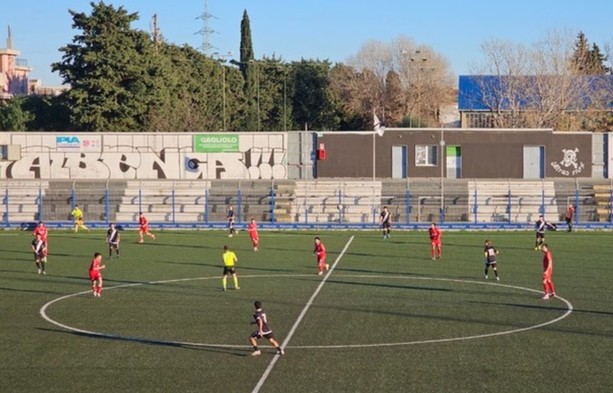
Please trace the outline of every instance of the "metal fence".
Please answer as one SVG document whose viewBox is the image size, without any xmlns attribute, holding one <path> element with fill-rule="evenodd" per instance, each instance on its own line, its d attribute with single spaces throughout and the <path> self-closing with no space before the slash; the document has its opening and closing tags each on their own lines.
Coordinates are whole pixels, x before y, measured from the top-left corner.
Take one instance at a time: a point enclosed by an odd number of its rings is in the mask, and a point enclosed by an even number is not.
<svg viewBox="0 0 613 393">
<path fill-rule="evenodd" d="M 574 206 L 573 222 L 577 225 L 600 227 L 613 227 L 613 183 L 608 180 L 540 180 L 536 181 L 516 180 L 463 180 L 447 179 L 442 182 L 436 179 L 390 180 L 379 181 L 347 179 L 328 180 L 274 181 L 133 181 L 0 181 L 2 218 L 1 223 L 4 227 L 14 227 L 41 220 L 58 226 L 71 225 L 70 213 L 77 203 L 84 212 L 86 221 L 95 227 L 114 222 L 127 226 L 134 225 L 140 212 L 145 213 L 151 222 L 160 226 L 177 227 L 217 227 L 224 224 L 229 206 L 233 206 L 239 226 L 254 218 L 262 224 L 296 226 L 325 225 L 369 228 L 378 225 L 380 211 L 384 205 L 391 211 L 393 222 L 399 227 L 410 227 L 435 222 L 442 224 L 460 224 L 464 226 L 524 226 L 535 221 L 542 213 L 550 222 L 563 222 L 568 205 Z"/>
</svg>

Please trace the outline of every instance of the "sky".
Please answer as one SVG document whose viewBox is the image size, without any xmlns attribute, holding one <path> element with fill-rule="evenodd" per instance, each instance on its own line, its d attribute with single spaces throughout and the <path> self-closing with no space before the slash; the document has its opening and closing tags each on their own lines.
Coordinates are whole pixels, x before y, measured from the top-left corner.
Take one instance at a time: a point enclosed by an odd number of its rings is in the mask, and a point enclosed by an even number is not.
<svg viewBox="0 0 613 393">
<path fill-rule="evenodd" d="M 210 42 L 217 52 L 238 57 L 240 40 L 240 24 L 244 10 L 249 14 L 255 58 L 274 55 L 288 62 L 303 59 L 316 59 L 343 62 L 357 53 L 364 44 L 372 40 L 388 43 L 401 36 L 409 37 L 418 45 L 428 45 L 447 59 L 455 75 L 469 74 L 483 61 L 480 44 L 494 39 L 529 45 L 546 37 L 547 32 L 569 30 L 575 35 L 583 31 L 590 43 L 596 43 L 602 50 L 613 43 L 613 1 L 597 0 L 522 0 L 508 1 L 476 0 L 460 1 L 454 0 L 422 1 L 406 0 L 113 0 L 104 2 L 137 13 L 140 18 L 132 27 L 149 31 L 152 16 L 157 13 L 159 29 L 168 42 L 200 48 L 204 39 L 198 32 L 204 28 L 204 21 L 198 17 L 204 13 L 208 2 L 209 28 L 215 31 L 210 36 Z M 62 60 L 59 48 L 70 43 L 78 31 L 73 30 L 69 10 L 91 14 L 90 0 L 0 0 L 0 48 L 5 48 L 10 24 L 13 40 L 13 48 L 21 51 L 20 58 L 26 59 L 31 68 L 30 79 L 41 79 L 45 86 L 62 85 L 62 77 L 51 72 L 50 64 Z"/>
</svg>

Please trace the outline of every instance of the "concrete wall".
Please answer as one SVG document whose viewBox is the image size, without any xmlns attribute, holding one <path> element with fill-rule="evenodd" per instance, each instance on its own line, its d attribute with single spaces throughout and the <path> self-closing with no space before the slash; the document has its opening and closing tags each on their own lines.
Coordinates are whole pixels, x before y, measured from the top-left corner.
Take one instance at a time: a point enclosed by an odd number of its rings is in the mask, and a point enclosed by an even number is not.
<svg viewBox="0 0 613 393">
<path fill-rule="evenodd" d="M 545 177 L 562 178 L 591 177 L 593 160 L 592 145 L 592 133 L 566 132 L 554 132 L 550 130 L 435 129 L 406 129 L 404 130 L 387 130 L 383 136 L 375 138 L 376 170 L 376 178 L 387 178 L 392 176 L 392 146 L 406 146 L 408 154 L 407 167 L 408 177 L 441 177 L 440 156 L 435 165 L 425 166 L 416 164 L 416 145 L 423 145 L 440 146 L 440 139 L 444 139 L 446 146 L 455 145 L 460 146 L 462 151 L 462 178 L 524 178 L 524 146 L 544 146 L 544 167 Z M 317 173 L 319 178 L 332 177 L 372 177 L 373 135 L 364 133 L 320 133 L 317 139 L 317 145 L 324 143 L 327 158 L 317 162 Z M 446 157 L 442 156 L 442 162 L 446 163 Z M 446 168 L 443 169 L 444 176 L 447 176 Z"/>
<path fill-rule="evenodd" d="M 0 145 L 20 145 L 19 159 L 0 162 L 0 178 L 27 179 L 283 179 L 288 178 L 288 148 L 287 133 L 209 133 L 203 134 L 177 133 L 0 133 Z M 236 138 L 230 145 L 196 143 L 196 138 L 200 135 Z M 198 163 L 197 168 L 188 166 L 190 160 Z"/>
</svg>

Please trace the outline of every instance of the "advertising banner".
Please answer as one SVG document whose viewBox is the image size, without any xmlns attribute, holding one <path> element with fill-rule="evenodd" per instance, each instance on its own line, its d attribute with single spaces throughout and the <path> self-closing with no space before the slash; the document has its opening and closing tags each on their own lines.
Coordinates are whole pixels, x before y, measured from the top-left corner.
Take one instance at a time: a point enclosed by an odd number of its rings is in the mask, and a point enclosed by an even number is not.
<svg viewBox="0 0 613 393">
<path fill-rule="evenodd" d="M 201 134 L 195 134 L 193 142 L 193 151 L 201 153 L 220 153 L 239 152 L 239 135 L 232 133 L 203 133 Z"/>
<path fill-rule="evenodd" d="M 86 152 L 101 152 L 102 148 L 102 139 L 101 135 L 73 134 L 74 135 L 59 135 L 55 137 L 56 151 Z"/>
</svg>

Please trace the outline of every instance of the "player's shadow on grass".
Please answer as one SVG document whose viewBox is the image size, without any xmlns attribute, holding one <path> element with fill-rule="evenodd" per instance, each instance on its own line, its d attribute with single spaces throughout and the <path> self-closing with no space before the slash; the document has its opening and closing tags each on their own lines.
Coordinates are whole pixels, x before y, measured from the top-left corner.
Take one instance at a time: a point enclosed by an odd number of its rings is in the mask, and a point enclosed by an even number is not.
<svg viewBox="0 0 613 393">
<path fill-rule="evenodd" d="M 448 292 L 453 292 L 453 290 L 442 288 L 432 288 L 420 286 L 405 285 L 383 284 L 368 283 L 351 281 L 342 281 L 333 279 L 329 279 L 326 283 L 333 284 L 356 285 L 360 286 L 377 287 L 383 288 L 406 289 L 421 290 L 425 291 Z"/>
<path fill-rule="evenodd" d="M 568 310 L 564 307 L 558 307 L 538 305 L 517 304 L 513 303 L 502 303 L 494 302 L 476 301 L 472 301 L 471 303 L 495 305 L 524 308 L 531 309 L 561 311 Z M 588 310 L 584 310 L 573 308 L 572 313 L 584 313 L 602 315 L 613 315 L 613 312 L 599 311 Z"/>
<path fill-rule="evenodd" d="M 12 288 L 0 287 L 0 292 L 3 291 L 11 291 L 29 293 L 42 293 L 47 294 L 60 295 L 64 294 L 64 292 L 56 291 L 45 291 L 41 290 L 23 289 Z"/>
<path fill-rule="evenodd" d="M 294 270 L 290 269 L 267 268 L 255 267 L 246 266 L 242 265 L 237 265 L 236 269 L 240 275 L 240 271 L 247 270 L 266 271 L 289 272 L 294 272 Z M 220 269 L 224 269 L 222 268 L 224 267 L 219 264 L 197 263 L 192 263 L 195 264 L 193 265 L 214 267 Z M 173 264 L 173 262 L 162 262 L 164 263 L 168 263 Z M 179 263 L 182 264 L 192 264 L 190 263 Z"/>
<path fill-rule="evenodd" d="M 62 333 L 82 337 L 97 339 L 101 340 L 120 341 L 138 344 L 176 348 L 211 352 L 222 353 L 237 356 L 250 356 L 251 350 L 250 348 L 230 348 L 212 345 L 201 345 L 151 339 L 132 337 L 128 337 L 82 332 L 67 331 L 58 329 L 40 328 L 35 328 L 38 330 L 55 333 Z"/>
<path fill-rule="evenodd" d="M 223 248 L 219 246 L 212 246 L 201 244 L 193 245 L 195 244 L 188 244 L 166 243 L 162 243 L 154 240 L 143 243 L 134 242 L 134 244 L 139 246 L 170 247 L 189 248 L 200 249 L 204 249 L 219 250 Z"/>
</svg>

